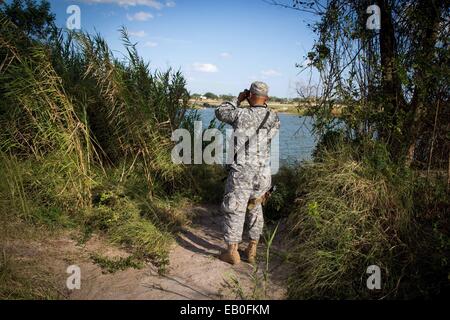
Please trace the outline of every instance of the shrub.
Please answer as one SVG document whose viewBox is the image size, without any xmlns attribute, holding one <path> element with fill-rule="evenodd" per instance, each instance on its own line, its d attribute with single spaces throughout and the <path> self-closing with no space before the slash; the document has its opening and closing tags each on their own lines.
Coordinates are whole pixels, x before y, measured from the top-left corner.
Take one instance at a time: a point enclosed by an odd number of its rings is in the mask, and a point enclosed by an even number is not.
<svg viewBox="0 0 450 320">
<path fill-rule="evenodd" d="M 273 176 L 272 181 L 272 185 L 276 186 L 276 190 L 274 191 L 264 207 L 264 218 L 270 220 L 276 220 L 287 217 L 292 209 L 295 200 L 297 196 L 297 187 L 300 183 L 299 181 L 298 167 L 283 166 L 276 175 Z"/>
<path fill-rule="evenodd" d="M 445 268 L 439 267 L 438 280 L 434 279 L 424 287 L 420 287 L 428 276 L 423 264 L 419 264 L 420 257 L 429 252 L 435 252 L 433 237 L 416 223 L 414 205 L 421 201 L 414 197 L 416 178 L 409 169 L 392 164 L 380 145 L 366 146 L 363 153 L 358 146 L 344 144 L 330 152 L 322 150 L 320 161 L 307 163 L 299 169 L 300 182 L 299 187 L 303 192 L 296 201 L 296 207 L 289 217 L 291 253 L 291 259 L 295 266 L 295 271 L 290 278 L 288 292 L 290 298 L 354 299 L 359 298 L 407 298 L 436 294 L 440 283 L 445 283 Z M 369 265 L 376 265 L 381 268 L 382 280 L 382 290 L 368 290 L 366 286 L 367 275 L 366 270 Z M 444 257 L 442 250 L 437 256 Z"/>
<path fill-rule="evenodd" d="M 148 259 L 163 270 L 168 262 L 168 254 L 170 247 L 174 240 L 172 235 L 165 230 L 165 224 L 159 219 L 155 219 L 153 223 L 149 218 L 153 215 L 142 210 L 148 208 L 149 204 L 145 207 L 143 203 L 136 200 L 131 199 L 118 188 L 107 191 L 104 191 L 94 196 L 94 205 L 86 212 L 84 225 L 86 233 L 90 233 L 94 231 L 101 231 L 114 242 L 125 246 L 137 257 Z"/>
<path fill-rule="evenodd" d="M 173 240 L 171 227 L 186 223 L 186 216 L 175 208 L 174 197 L 190 183 L 184 167 L 173 163 L 170 152 L 173 144 L 170 138 L 171 131 L 182 125 L 189 126 L 189 119 L 184 120 L 189 96 L 182 72 L 152 70 L 138 54 L 135 45 L 130 42 L 125 28 L 121 28 L 121 37 L 127 54 L 124 59 L 117 59 L 101 36 L 55 30 L 41 37 L 29 37 L 21 25 L 15 25 L 4 12 L 0 11 L 0 156 L 0 178 L 7 183 L 0 185 L 1 215 L 7 215 L 5 208 L 11 208 L 11 215 L 29 222 L 58 226 L 70 226 L 74 222 L 81 223 L 87 234 L 93 231 L 103 232 L 113 241 L 129 246 L 135 255 L 150 259 L 163 269 L 167 261 L 168 250 Z"/>
</svg>

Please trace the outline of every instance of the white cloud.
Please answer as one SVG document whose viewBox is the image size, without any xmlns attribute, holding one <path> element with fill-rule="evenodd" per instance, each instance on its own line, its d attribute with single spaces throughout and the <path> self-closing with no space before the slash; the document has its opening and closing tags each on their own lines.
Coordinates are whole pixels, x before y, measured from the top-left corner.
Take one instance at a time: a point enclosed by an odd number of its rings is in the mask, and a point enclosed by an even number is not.
<svg viewBox="0 0 450 320">
<path fill-rule="evenodd" d="M 223 52 L 219 55 L 223 58 L 231 58 L 231 54 L 227 52 Z"/>
<path fill-rule="evenodd" d="M 105 16 L 107 17 L 116 16 L 116 12 L 114 11 L 110 11 L 102 13 L 104 17 Z"/>
<path fill-rule="evenodd" d="M 145 31 L 144 30 L 140 30 L 140 31 L 133 32 L 131 31 L 130 30 L 129 35 L 139 37 L 145 37 L 147 35 Z"/>
<path fill-rule="evenodd" d="M 270 77 L 280 76 L 283 75 L 279 72 L 273 69 L 267 69 L 269 70 L 265 70 L 261 71 L 261 73 L 263 76 Z"/>
<path fill-rule="evenodd" d="M 218 68 L 214 64 L 206 63 L 197 63 L 197 62 L 192 65 L 194 70 L 196 71 L 208 73 L 213 73 L 218 72 Z"/>
<path fill-rule="evenodd" d="M 158 43 L 150 41 L 148 41 L 144 43 L 144 47 L 154 47 L 158 46 Z"/>
<path fill-rule="evenodd" d="M 167 7 L 171 7 L 171 8 L 176 6 L 176 3 L 173 1 L 167 1 L 166 4 Z"/>
<path fill-rule="evenodd" d="M 104 3 L 109 4 L 117 4 L 117 5 L 125 7 L 130 6 L 140 6 L 138 5 L 147 6 L 156 9 L 160 10 L 163 6 L 164 5 L 160 2 L 155 0 L 82 0 L 87 3 L 102 4 Z"/>
<path fill-rule="evenodd" d="M 156 40 L 160 40 L 168 43 L 177 44 L 189 44 L 193 43 L 189 40 L 180 39 L 164 37 L 157 37 L 153 38 Z"/>
<path fill-rule="evenodd" d="M 141 12 L 138 12 L 133 15 L 127 14 L 127 19 L 131 21 L 146 21 L 153 18 L 153 15 L 147 12 L 139 11 Z"/>
</svg>

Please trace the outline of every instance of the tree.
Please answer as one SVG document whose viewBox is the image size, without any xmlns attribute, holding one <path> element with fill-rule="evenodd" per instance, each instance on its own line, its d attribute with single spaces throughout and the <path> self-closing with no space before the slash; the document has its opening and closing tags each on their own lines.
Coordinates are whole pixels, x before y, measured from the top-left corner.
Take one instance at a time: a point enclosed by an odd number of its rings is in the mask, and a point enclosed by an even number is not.
<svg viewBox="0 0 450 320">
<path fill-rule="evenodd" d="M 390 153 L 393 158 L 410 165 L 414 160 L 417 165 L 445 163 L 450 153 L 450 139 L 448 139 L 450 111 L 448 107 L 450 70 L 448 45 L 449 41 L 450 16 L 448 8 L 449 0 L 389 0 L 367 1 L 355 0 L 301 1 L 295 0 L 288 4 L 272 1 L 272 3 L 316 15 L 319 21 L 311 26 L 318 37 L 308 57 L 311 62 L 310 68 L 316 68 L 320 74 L 320 102 L 311 108 L 317 117 L 316 128 L 319 134 L 343 125 L 348 136 L 353 139 L 377 139 L 387 144 Z M 366 22 L 369 16 L 365 10 L 374 3 L 380 8 L 380 30 L 366 29 Z M 338 101 L 346 106 L 338 122 L 332 115 L 332 110 Z M 439 151 L 434 147 L 439 144 Z"/>
<path fill-rule="evenodd" d="M 10 4 L 4 3 L 3 7 L 0 11 L 4 14 L 16 25 L 25 32 L 27 36 L 36 39 L 45 39 L 49 36 L 50 32 L 55 26 L 55 15 L 51 13 L 49 1 L 43 0 L 39 4 L 34 0 L 13 0 Z"/>
<path fill-rule="evenodd" d="M 208 92 L 204 94 L 205 97 L 209 99 L 214 99 L 214 100 L 218 99 L 218 96 L 213 93 L 209 92 Z"/>
<path fill-rule="evenodd" d="M 231 101 L 236 97 L 231 94 L 223 94 L 225 95 L 220 95 L 220 99 L 224 101 Z"/>
</svg>

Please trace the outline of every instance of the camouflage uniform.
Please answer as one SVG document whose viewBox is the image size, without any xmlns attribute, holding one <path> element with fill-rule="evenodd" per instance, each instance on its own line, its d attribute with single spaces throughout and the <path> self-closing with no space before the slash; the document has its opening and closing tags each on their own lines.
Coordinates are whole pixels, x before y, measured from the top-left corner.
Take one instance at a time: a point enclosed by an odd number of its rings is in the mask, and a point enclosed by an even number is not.
<svg viewBox="0 0 450 320">
<path fill-rule="evenodd" d="M 241 242 L 245 221 L 248 226 L 249 235 L 252 240 L 258 240 L 262 232 L 263 226 L 263 215 L 261 203 L 257 205 L 246 213 L 249 200 L 253 198 L 258 198 L 266 193 L 271 188 L 271 171 L 269 163 L 270 159 L 270 145 L 262 150 L 256 149 L 254 144 L 249 145 L 246 152 L 248 156 L 244 158 L 240 158 L 241 154 L 244 154 L 245 147 L 240 147 L 246 143 L 244 137 L 238 138 L 235 146 L 235 150 L 239 150 L 239 157 L 233 161 L 227 180 L 221 209 L 224 215 L 223 229 L 224 233 L 224 238 L 227 243 L 237 243 Z M 218 119 L 231 125 L 235 132 L 244 132 L 249 137 L 253 136 L 265 117 L 268 110 L 266 106 L 257 106 L 246 108 L 238 108 L 233 103 L 225 102 L 217 108 L 215 114 Z M 269 142 L 277 132 L 280 126 L 279 118 L 275 112 L 271 111 L 265 124 L 260 131 L 266 133 Z"/>
</svg>

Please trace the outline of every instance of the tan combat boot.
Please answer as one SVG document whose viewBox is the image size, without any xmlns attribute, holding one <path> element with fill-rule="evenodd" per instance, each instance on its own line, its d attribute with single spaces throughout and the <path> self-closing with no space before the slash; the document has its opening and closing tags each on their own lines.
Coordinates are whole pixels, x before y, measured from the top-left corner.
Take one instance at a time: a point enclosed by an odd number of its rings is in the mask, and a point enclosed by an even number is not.
<svg viewBox="0 0 450 320">
<path fill-rule="evenodd" d="M 252 264 L 255 264 L 256 260 L 256 254 L 258 241 L 256 240 L 250 240 L 250 241 L 246 249 L 245 250 L 245 254 L 248 262 Z"/>
<path fill-rule="evenodd" d="M 227 250 L 222 252 L 219 257 L 219 259 L 223 261 L 235 265 L 233 264 L 238 264 L 240 261 L 240 256 L 238 250 L 238 243 L 231 243 L 230 245 L 229 243 Z"/>
</svg>

